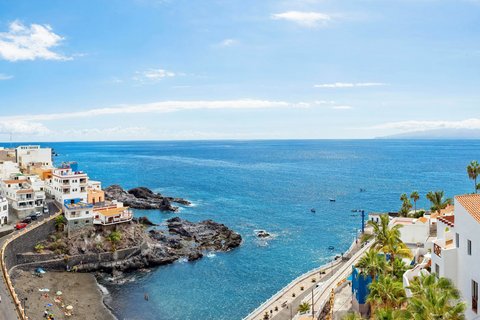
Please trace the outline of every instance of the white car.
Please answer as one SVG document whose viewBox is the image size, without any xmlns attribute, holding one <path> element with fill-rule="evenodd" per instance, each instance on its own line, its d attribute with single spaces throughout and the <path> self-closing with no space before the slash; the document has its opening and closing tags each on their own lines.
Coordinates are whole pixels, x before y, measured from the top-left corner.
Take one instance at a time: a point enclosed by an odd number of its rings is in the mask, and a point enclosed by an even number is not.
<svg viewBox="0 0 480 320">
<path fill-rule="evenodd" d="M 49 211 L 48 207 L 43 207 L 43 212 L 44 214 L 48 214 L 49 212 Z"/>
</svg>

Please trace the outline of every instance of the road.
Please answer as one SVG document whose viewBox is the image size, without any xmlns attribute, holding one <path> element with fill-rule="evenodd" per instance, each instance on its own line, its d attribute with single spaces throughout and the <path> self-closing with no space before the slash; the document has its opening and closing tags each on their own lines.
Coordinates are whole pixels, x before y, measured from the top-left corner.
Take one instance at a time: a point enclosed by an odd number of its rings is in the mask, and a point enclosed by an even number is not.
<svg viewBox="0 0 480 320">
<path fill-rule="evenodd" d="M 10 320 L 14 320 L 19 319 L 16 309 L 10 294 L 6 285 L 6 281 L 4 277 L 2 272 L 0 272 L 2 280 L 0 283 L 0 295 L 1 299 L 0 306 L 0 319 Z M 59 211 L 61 209 L 52 201 L 47 199 L 47 205 L 49 209 L 49 215 L 44 215 L 38 220 L 42 220 L 51 215 Z M 5 242 L 13 233 L 12 233 L 0 238 L 0 249 Z M 14 225 L 14 222 L 11 224 Z"/>
</svg>

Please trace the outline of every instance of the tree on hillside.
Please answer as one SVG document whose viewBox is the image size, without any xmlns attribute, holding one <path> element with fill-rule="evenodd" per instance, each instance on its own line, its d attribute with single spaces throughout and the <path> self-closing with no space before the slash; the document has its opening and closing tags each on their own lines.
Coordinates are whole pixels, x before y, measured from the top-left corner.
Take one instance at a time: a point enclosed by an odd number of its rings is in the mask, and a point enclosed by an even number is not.
<svg viewBox="0 0 480 320">
<path fill-rule="evenodd" d="M 410 198 L 414 201 L 414 211 L 416 214 L 417 208 L 416 204 L 420 197 L 418 192 L 416 191 L 414 191 L 410 194 Z"/>
<path fill-rule="evenodd" d="M 56 230 L 59 231 L 63 231 L 66 223 L 67 222 L 65 217 L 62 215 L 60 215 L 56 217 L 54 221 Z"/>
<path fill-rule="evenodd" d="M 474 180 L 474 191 L 476 194 L 478 189 L 477 186 L 477 178 L 480 174 L 480 164 L 477 162 L 479 161 L 471 161 L 471 162 L 467 167 L 467 173 L 470 179 Z"/>
<path fill-rule="evenodd" d="M 412 319 L 425 320 L 448 319 L 455 320 L 464 319 L 464 312 L 466 307 L 465 303 L 460 301 L 460 294 L 449 279 L 441 277 L 438 280 L 435 274 L 429 274 L 418 277 L 413 280 L 409 288 L 413 295 L 408 304 L 407 309 Z"/>
<path fill-rule="evenodd" d="M 452 204 L 452 199 L 450 198 L 444 199 L 444 191 L 430 191 L 426 196 L 426 197 L 431 203 L 431 211 L 434 212 L 440 213 L 443 208 L 444 210 L 447 206 Z"/>
<path fill-rule="evenodd" d="M 118 231 L 113 231 L 108 235 L 107 239 L 111 242 L 112 246 L 112 251 L 116 251 L 116 245 L 120 242 L 122 237 L 121 238 L 121 233 Z"/>
</svg>

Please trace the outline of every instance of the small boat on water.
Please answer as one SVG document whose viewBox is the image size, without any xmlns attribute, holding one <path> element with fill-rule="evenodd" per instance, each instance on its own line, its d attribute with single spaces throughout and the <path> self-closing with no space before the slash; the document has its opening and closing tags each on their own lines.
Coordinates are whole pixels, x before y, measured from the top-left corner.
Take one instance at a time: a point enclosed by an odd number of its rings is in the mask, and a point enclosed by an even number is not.
<svg viewBox="0 0 480 320">
<path fill-rule="evenodd" d="M 330 246 L 329 245 L 328 250 L 332 251 L 336 248 L 334 246 Z"/>
<path fill-rule="evenodd" d="M 310 211 L 312 212 L 310 213 L 316 213 L 316 209 L 314 208 L 313 207 Z"/>
<path fill-rule="evenodd" d="M 360 192 L 366 192 L 366 189 L 362 188 L 360 188 Z"/>
<path fill-rule="evenodd" d="M 333 198 L 329 198 L 329 201 L 332 202 L 336 202 L 336 199 Z"/>
</svg>

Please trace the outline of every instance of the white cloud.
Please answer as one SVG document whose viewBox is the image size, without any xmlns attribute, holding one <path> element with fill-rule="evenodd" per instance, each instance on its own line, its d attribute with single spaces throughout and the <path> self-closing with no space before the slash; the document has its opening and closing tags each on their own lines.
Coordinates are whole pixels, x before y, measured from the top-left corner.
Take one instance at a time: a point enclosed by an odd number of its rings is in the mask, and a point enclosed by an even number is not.
<svg viewBox="0 0 480 320">
<path fill-rule="evenodd" d="M 373 129 L 394 129 L 408 131 L 417 131 L 437 129 L 480 129 L 480 118 L 473 118 L 469 119 L 456 121 L 444 120 L 427 120 L 423 121 L 415 120 L 394 122 L 390 122 L 374 126 L 373 125 Z"/>
<path fill-rule="evenodd" d="M 8 80 L 13 78 L 13 76 L 4 74 L 2 73 L 0 73 L 0 81 L 3 80 Z"/>
<path fill-rule="evenodd" d="M 145 71 L 136 71 L 135 76 L 134 75 L 133 80 L 141 82 L 155 82 L 162 79 L 171 77 L 175 77 L 176 75 L 174 72 L 168 71 L 164 69 L 149 69 Z"/>
<path fill-rule="evenodd" d="M 363 87 L 364 87 L 385 86 L 386 84 L 385 83 L 375 82 L 369 82 L 353 83 L 335 82 L 337 83 L 333 83 L 317 84 L 313 86 L 316 88 L 344 88 Z"/>
<path fill-rule="evenodd" d="M 273 20 L 284 20 L 292 22 L 305 27 L 314 27 L 327 24 L 332 21 L 332 16 L 324 13 L 316 12 L 289 11 L 287 12 L 279 13 L 270 15 Z"/>
<path fill-rule="evenodd" d="M 144 135 L 148 133 L 147 129 L 143 127 L 111 127 L 109 128 L 95 128 L 75 129 L 71 129 L 62 131 L 61 134 L 65 136 L 71 136 L 75 137 L 80 136 L 115 136 L 122 135 L 139 136 Z"/>
<path fill-rule="evenodd" d="M 32 121 L 24 120 L 10 120 L 6 119 L 4 120 L 0 119 L 0 133 L 3 134 L 39 135 L 44 135 L 51 132 L 47 127 L 40 123 Z"/>
<path fill-rule="evenodd" d="M 0 117 L 0 121 L 8 120 L 19 121 L 17 120 L 28 121 L 50 121 L 77 118 L 94 117 L 106 115 L 127 114 L 152 113 L 162 113 L 179 111 L 184 110 L 213 109 L 249 109 L 293 107 L 308 107 L 312 105 L 304 102 L 292 103 L 281 101 L 257 100 L 251 99 L 243 99 L 239 100 L 210 100 L 188 101 L 164 101 L 142 104 L 117 106 L 115 107 L 100 108 L 68 113 L 60 113 L 29 115 Z"/>
<path fill-rule="evenodd" d="M 51 50 L 58 46 L 64 39 L 64 38 L 54 33 L 52 29 L 49 25 L 32 24 L 27 26 L 18 21 L 10 23 L 8 31 L 0 33 L 0 58 L 10 61 L 31 60 L 39 59 L 50 60 L 69 60 L 70 58 Z"/>
<path fill-rule="evenodd" d="M 228 38 L 230 39 L 225 39 L 219 43 L 219 46 L 224 47 L 229 47 L 234 46 L 239 44 L 239 41 L 235 39 L 232 39 Z"/>
<path fill-rule="evenodd" d="M 332 109 L 339 110 L 349 110 L 354 108 L 352 106 L 344 105 L 339 105 L 337 106 L 333 106 Z"/>
</svg>

